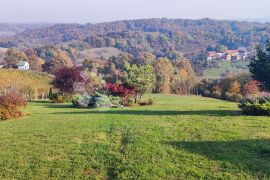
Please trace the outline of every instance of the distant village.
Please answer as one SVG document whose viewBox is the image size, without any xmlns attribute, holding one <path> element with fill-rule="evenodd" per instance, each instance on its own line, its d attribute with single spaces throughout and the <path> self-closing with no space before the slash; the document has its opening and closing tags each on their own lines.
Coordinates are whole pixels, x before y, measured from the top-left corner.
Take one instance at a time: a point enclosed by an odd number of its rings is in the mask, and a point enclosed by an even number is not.
<svg viewBox="0 0 270 180">
<path fill-rule="evenodd" d="M 207 60 L 209 61 L 216 60 L 220 60 L 235 61 L 239 61 L 248 60 L 248 56 L 249 58 L 252 54 L 252 52 L 248 52 L 246 48 L 242 47 L 237 48 L 239 49 L 233 50 L 226 50 L 226 51 L 222 53 L 218 53 L 215 51 L 209 51 L 207 56 Z"/>
</svg>

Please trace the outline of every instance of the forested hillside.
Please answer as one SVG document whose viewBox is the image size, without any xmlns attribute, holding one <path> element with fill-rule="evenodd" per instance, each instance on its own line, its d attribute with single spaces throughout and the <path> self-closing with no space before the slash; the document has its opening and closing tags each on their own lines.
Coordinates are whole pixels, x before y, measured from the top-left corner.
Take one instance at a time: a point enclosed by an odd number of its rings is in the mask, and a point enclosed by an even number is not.
<svg viewBox="0 0 270 180">
<path fill-rule="evenodd" d="M 14 48 L 23 51 L 30 49 L 35 52 L 38 57 L 46 61 L 43 68 L 47 71 L 53 71 L 51 63 L 58 59 L 62 60 L 62 65 L 66 63 L 68 64 L 82 62 L 86 59 L 103 59 L 108 60 L 110 55 L 112 55 L 111 50 L 128 53 L 138 60 L 142 54 L 147 54 L 155 59 L 163 58 L 167 58 L 171 61 L 186 59 L 190 60 L 193 68 L 198 75 L 202 75 L 207 68 L 219 68 L 220 62 L 207 62 L 207 48 L 212 47 L 222 46 L 228 49 L 236 49 L 240 47 L 244 47 L 251 51 L 256 45 L 265 43 L 266 39 L 270 39 L 270 23 L 243 22 L 237 21 L 226 21 L 207 19 L 194 20 L 182 19 L 167 19 L 162 19 L 129 20 L 95 24 L 59 24 L 48 26 L 25 27 L 24 31 L 18 30 L 15 35 L 7 37 L 0 37 L 0 47 L 5 48 Z M 94 49 L 98 51 L 94 53 L 88 53 Z M 105 48 L 111 48 L 110 50 Z"/>
<path fill-rule="evenodd" d="M 12 39 L 18 44 L 36 45 L 55 44 L 72 41 L 77 41 L 84 42 L 92 47 L 114 47 L 132 53 L 139 50 L 150 51 L 157 55 L 163 55 L 172 49 L 186 53 L 203 50 L 209 45 L 221 44 L 227 46 L 230 50 L 241 46 L 248 47 L 252 47 L 259 43 L 263 43 L 266 39 L 270 38 L 270 24 L 255 23 L 249 22 L 225 21 L 206 19 L 197 20 L 165 19 L 148 19 L 146 20 L 140 20 L 120 21 L 108 23 L 92 24 L 81 25 L 79 24 L 58 24 L 50 27 L 34 29 L 25 31 L 16 35 L 16 39 Z"/>
<path fill-rule="evenodd" d="M 4 23 L 0 23 L 0 36 L 10 36 L 14 35 L 18 33 L 24 32 L 24 31 L 38 28 L 42 28 L 53 25 L 51 24 L 40 23 L 30 24 L 24 24 L 22 23 L 18 24 Z"/>
</svg>

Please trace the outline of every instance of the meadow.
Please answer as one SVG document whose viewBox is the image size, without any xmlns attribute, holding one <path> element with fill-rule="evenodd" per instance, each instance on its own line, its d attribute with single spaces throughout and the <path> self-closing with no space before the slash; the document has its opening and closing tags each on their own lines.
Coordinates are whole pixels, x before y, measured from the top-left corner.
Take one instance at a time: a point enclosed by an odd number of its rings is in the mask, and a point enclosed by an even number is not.
<svg viewBox="0 0 270 180">
<path fill-rule="evenodd" d="M 52 104 L 45 102 L 37 102 L 29 103 L 26 109 L 29 115 L 20 119 L 0 122 L 0 179 L 270 179 L 270 117 L 262 117 L 242 116 L 236 103 L 207 98 L 192 96 L 162 95 L 152 95 L 156 100 L 156 104 L 152 106 L 122 108 L 116 109 L 77 109 L 68 104 Z"/>
</svg>

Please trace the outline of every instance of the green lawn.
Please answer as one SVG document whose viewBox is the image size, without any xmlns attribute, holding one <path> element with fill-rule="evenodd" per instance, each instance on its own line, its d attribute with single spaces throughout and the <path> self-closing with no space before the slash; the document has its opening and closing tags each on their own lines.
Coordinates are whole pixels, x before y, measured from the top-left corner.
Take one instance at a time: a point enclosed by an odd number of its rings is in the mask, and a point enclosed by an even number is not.
<svg viewBox="0 0 270 180">
<path fill-rule="evenodd" d="M 208 98 L 155 95 L 157 102 L 156 106 L 144 107 L 137 107 L 121 109 L 112 109 L 108 111 L 98 110 L 75 109 L 68 105 L 41 103 L 32 103 L 26 108 L 30 115 L 21 119 L 0 122 L 0 179 L 116 179 L 201 179 L 270 179 L 270 117 L 257 117 L 241 116 L 237 108 L 237 104 Z"/>
</svg>

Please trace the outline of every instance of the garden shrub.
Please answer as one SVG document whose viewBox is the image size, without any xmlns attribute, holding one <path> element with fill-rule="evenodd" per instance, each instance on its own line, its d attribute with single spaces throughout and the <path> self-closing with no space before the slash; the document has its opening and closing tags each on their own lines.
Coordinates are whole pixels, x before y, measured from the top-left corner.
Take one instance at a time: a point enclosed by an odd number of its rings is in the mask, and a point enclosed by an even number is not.
<svg viewBox="0 0 270 180">
<path fill-rule="evenodd" d="M 0 119 L 3 120 L 18 118 L 19 118 L 25 115 L 24 114 L 22 111 L 22 108 L 26 106 L 26 101 L 22 94 L 16 91 L 12 91 L 10 92 L 0 96 Z"/>
<path fill-rule="evenodd" d="M 92 96 L 89 104 L 89 107 L 94 108 L 109 107 L 113 106 L 112 105 L 112 103 L 109 97 L 105 95 L 98 93 L 96 93 L 96 94 Z"/>
<path fill-rule="evenodd" d="M 72 96 L 68 94 L 59 93 L 56 93 L 52 94 L 52 95 L 51 99 L 50 99 L 52 103 L 64 103 L 71 102 L 72 100 Z"/>
<path fill-rule="evenodd" d="M 233 95 L 231 93 L 227 92 L 225 92 L 224 96 L 224 100 L 232 101 L 233 97 Z"/>
<path fill-rule="evenodd" d="M 121 97 L 113 96 L 111 96 L 109 97 L 112 104 L 114 106 L 118 107 L 123 106 L 123 101 Z"/>
<path fill-rule="evenodd" d="M 90 96 L 85 96 L 77 95 L 73 97 L 72 102 L 73 106 L 77 107 L 78 108 L 88 108 L 92 97 Z"/>
<path fill-rule="evenodd" d="M 214 98 L 221 99 L 221 92 L 217 91 L 215 91 L 214 93 L 213 91 L 212 97 Z"/>
<path fill-rule="evenodd" d="M 143 100 L 139 102 L 139 105 L 142 106 L 154 105 L 154 100 L 152 99 L 146 99 L 148 100 Z"/>
<path fill-rule="evenodd" d="M 129 99 L 135 96 L 135 88 L 126 84 L 115 84 L 107 83 L 104 87 L 104 88 L 106 91 L 107 95 L 111 96 L 120 97 L 121 97 L 123 105 L 125 106 L 129 106 Z"/>
<path fill-rule="evenodd" d="M 243 95 L 239 93 L 238 94 L 234 94 L 232 97 L 232 101 L 239 102 L 243 99 Z"/>
<path fill-rule="evenodd" d="M 208 90 L 204 90 L 203 92 L 203 96 L 209 97 L 211 94 L 212 93 Z"/>
<path fill-rule="evenodd" d="M 269 96 L 263 96 L 259 97 L 251 96 L 246 96 L 241 102 L 239 106 L 242 110 L 242 113 L 246 115 L 267 116 L 270 116 L 270 100 Z"/>
</svg>

